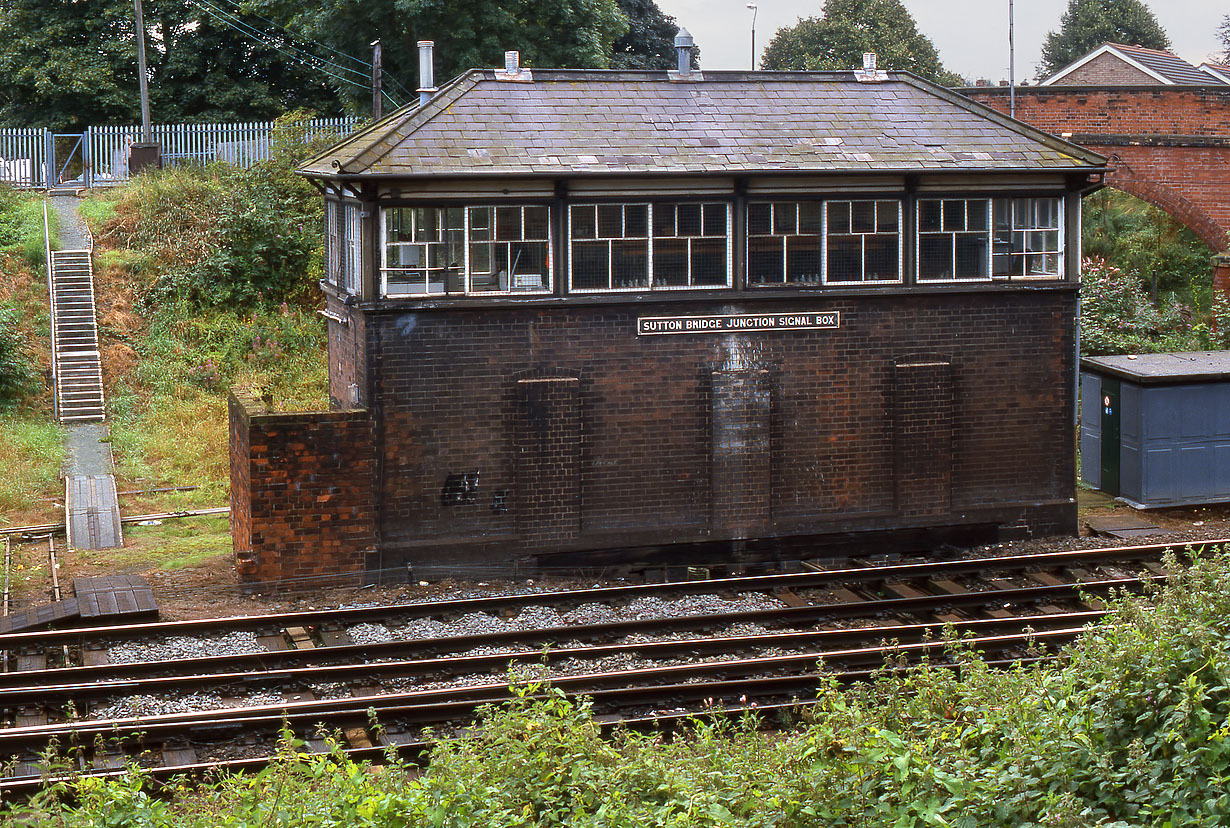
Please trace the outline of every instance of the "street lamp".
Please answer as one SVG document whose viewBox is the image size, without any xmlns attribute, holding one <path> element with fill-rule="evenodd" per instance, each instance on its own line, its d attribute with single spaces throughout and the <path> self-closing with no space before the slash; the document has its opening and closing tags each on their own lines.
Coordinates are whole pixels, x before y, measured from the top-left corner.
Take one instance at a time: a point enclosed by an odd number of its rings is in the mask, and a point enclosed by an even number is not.
<svg viewBox="0 0 1230 828">
<path fill-rule="evenodd" d="M 758 4 L 749 2 L 745 7 L 753 12 L 751 27 L 751 68 L 754 72 L 756 68 L 755 33 L 755 27 L 758 10 Z"/>
</svg>

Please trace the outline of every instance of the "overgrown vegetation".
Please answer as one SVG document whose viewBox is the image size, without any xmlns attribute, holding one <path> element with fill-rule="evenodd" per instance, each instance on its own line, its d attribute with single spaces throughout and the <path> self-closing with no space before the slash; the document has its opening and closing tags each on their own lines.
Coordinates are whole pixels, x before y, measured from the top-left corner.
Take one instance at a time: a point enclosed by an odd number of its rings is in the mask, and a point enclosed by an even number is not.
<svg viewBox="0 0 1230 828">
<path fill-rule="evenodd" d="M 1084 200 L 1082 251 L 1089 257 L 1083 266 L 1081 322 L 1082 352 L 1090 355 L 1192 350 L 1227 347 L 1230 343 L 1230 329 L 1225 322 L 1230 313 L 1226 300 L 1213 294 L 1211 252 L 1190 229 L 1159 209 L 1120 192 L 1106 189 Z"/>
<path fill-rule="evenodd" d="M 1134 598 L 1113 600 L 1109 617 L 1086 633 L 1059 664 L 993 669 L 966 646 L 953 642 L 950 655 L 960 669 L 934 662 L 908 674 L 885 673 L 873 683 L 845 692 L 825 683 L 805 723 L 766 733 L 751 716 L 729 725 L 697 722 L 674 740 L 626 732 L 604 740 L 587 704 L 533 683 L 520 685 L 511 704 L 487 711 L 467 736 L 440 741 L 421 777 L 396 763 L 381 769 L 349 762 L 339 751 L 326 758 L 304 756 L 299 743 L 288 740 L 276 765 L 253 778 L 229 777 L 198 790 L 175 787 L 170 798 L 154 798 L 137 770 L 117 781 L 79 780 L 49 786 L 32 806 L 20 805 L 28 824 L 75 826 L 366 826 L 373 828 L 416 826 L 868 826 L 1046 826 L 1225 825 L 1230 814 L 1230 558 L 1217 554 L 1186 570 L 1170 560 L 1171 581 L 1152 596 L 1152 606 Z"/>
<path fill-rule="evenodd" d="M 61 429 L 49 421 L 50 399 L 44 376 L 50 369 L 50 319 L 47 307 L 42 200 L 0 185 L 0 465 L 5 471 L 0 477 L 0 514 L 19 512 L 34 516 L 36 521 L 46 514 L 51 497 L 63 494 L 58 475 L 63 456 Z"/>
<path fill-rule="evenodd" d="M 328 139 L 304 136 L 302 115 L 283 119 L 276 134 L 271 159 L 247 171 L 224 165 L 177 167 L 142 175 L 125 187 L 93 196 L 83 211 L 97 232 L 101 249 L 97 254 L 107 291 L 119 295 L 114 313 L 103 317 L 104 330 L 131 352 L 126 370 L 120 371 L 110 390 L 113 438 L 121 473 L 131 479 L 202 486 L 195 494 L 176 496 L 175 501 L 219 503 L 228 487 L 226 391 L 234 384 L 270 391 L 280 408 L 323 408 L 327 378 L 323 326 L 314 311 L 323 261 L 323 207 L 319 194 L 292 171 Z"/>
</svg>

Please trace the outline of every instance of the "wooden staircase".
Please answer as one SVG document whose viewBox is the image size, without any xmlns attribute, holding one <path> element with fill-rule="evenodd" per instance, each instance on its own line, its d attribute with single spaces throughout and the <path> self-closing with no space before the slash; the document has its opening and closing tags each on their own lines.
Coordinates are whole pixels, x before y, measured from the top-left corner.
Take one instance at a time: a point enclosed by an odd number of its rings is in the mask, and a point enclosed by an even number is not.
<svg viewBox="0 0 1230 828">
<path fill-rule="evenodd" d="M 104 403 L 91 257 L 91 252 L 87 249 L 55 251 L 50 252 L 52 323 L 56 404 L 57 418 L 64 423 L 105 420 Z"/>
</svg>

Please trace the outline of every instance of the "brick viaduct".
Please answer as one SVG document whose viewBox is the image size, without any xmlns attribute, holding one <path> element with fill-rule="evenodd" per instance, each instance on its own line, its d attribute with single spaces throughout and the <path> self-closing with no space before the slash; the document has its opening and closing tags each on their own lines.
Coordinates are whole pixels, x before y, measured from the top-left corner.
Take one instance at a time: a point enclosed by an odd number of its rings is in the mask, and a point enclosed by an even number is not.
<svg viewBox="0 0 1230 828">
<path fill-rule="evenodd" d="M 1217 253 L 1215 283 L 1230 294 L 1230 87 L 1159 86 L 1063 87 L 1022 87 L 1016 90 L 1016 118 L 1110 157 L 1112 169 L 1106 184 L 1162 208 L 1189 227 Z M 1009 89 L 1001 87 L 962 89 L 968 97 L 1005 113 L 1009 110 Z"/>
</svg>

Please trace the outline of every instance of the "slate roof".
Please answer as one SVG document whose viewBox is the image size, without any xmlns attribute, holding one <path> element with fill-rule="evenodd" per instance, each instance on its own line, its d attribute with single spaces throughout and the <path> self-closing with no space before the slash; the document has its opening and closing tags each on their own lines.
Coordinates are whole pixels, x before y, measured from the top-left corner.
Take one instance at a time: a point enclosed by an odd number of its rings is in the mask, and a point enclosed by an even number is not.
<svg viewBox="0 0 1230 828">
<path fill-rule="evenodd" d="M 1201 64 L 1198 68 L 1216 81 L 1230 83 L 1230 65 L 1210 62 L 1206 62 Z"/>
<path fill-rule="evenodd" d="M 1121 44 L 1109 44 L 1131 57 L 1138 62 L 1177 85 L 1201 85 L 1210 83 L 1209 76 L 1185 60 L 1167 51 L 1146 48 Z"/>
<path fill-rule="evenodd" d="M 1095 373 L 1120 377 L 1141 384 L 1160 384 L 1186 382 L 1205 382 L 1230 380 L 1230 351 L 1206 351 L 1202 352 L 1175 352 L 1120 356 L 1082 357 L 1081 368 Z"/>
<path fill-rule="evenodd" d="M 1170 52 L 1131 45 L 1110 42 L 1102 45 L 1059 70 L 1043 81 L 1040 85 L 1062 85 L 1064 77 L 1097 56 L 1109 53 L 1156 76 L 1159 82 L 1166 85 L 1205 85 L 1221 83 L 1223 79 L 1217 78 Z"/>
<path fill-rule="evenodd" d="M 530 83 L 497 80 L 493 70 L 471 70 L 442 89 L 425 107 L 409 106 L 324 152 L 299 172 L 311 177 L 631 174 L 922 171 L 1052 171 L 1102 168 L 1104 158 L 1041 132 L 912 75 L 892 72 L 883 83 L 856 82 L 854 73 L 704 72 L 700 81 L 677 82 L 677 73 L 534 69 Z"/>
</svg>

